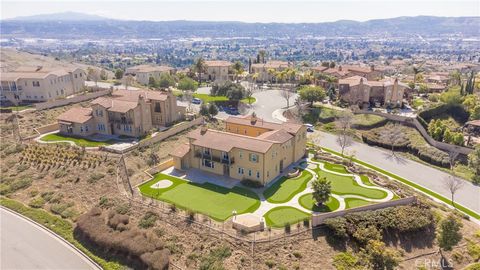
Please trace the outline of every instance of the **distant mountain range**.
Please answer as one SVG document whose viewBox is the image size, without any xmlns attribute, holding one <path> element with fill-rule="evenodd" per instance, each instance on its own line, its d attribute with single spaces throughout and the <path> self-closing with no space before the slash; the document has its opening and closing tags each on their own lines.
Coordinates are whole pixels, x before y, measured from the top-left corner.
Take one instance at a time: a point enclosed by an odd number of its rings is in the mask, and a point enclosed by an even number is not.
<svg viewBox="0 0 480 270">
<path fill-rule="evenodd" d="M 406 37 L 410 36 L 437 37 L 451 36 L 466 37 L 480 37 L 480 17 L 438 17 L 430 16 L 402 17 L 387 19 L 380 19 L 363 22 L 344 20 L 334 22 L 316 23 L 255 23 L 233 22 L 181 21 L 138 21 L 116 20 L 93 15 L 71 12 L 23 17 L 0 21 L 3 37 L 73 38 L 148 38 L 227 37 L 283 37 L 287 38 L 304 37 L 362 37 Z"/>
</svg>

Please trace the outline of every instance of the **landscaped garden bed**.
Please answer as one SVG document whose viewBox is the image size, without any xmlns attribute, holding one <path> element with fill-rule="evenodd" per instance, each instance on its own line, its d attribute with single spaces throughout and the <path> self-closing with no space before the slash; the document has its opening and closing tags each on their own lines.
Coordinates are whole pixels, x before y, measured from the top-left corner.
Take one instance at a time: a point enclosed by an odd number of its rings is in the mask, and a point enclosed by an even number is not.
<svg viewBox="0 0 480 270">
<path fill-rule="evenodd" d="M 41 137 L 40 140 L 44 142 L 57 142 L 62 143 L 67 142 L 71 142 L 81 147 L 96 147 L 110 145 L 114 143 L 115 142 L 111 140 L 107 141 L 95 141 L 84 138 L 80 138 L 65 136 L 58 133 L 50 133 L 52 134 L 48 134 Z"/>
<path fill-rule="evenodd" d="M 289 201 L 297 194 L 302 191 L 306 188 L 307 184 L 313 177 L 311 173 L 305 170 L 303 170 L 300 176 L 295 178 L 291 178 L 283 177 L 275 182 L 264 191 L 263 194 L 266 200 L 271 203 L 284 203 Z"/>
</svg>

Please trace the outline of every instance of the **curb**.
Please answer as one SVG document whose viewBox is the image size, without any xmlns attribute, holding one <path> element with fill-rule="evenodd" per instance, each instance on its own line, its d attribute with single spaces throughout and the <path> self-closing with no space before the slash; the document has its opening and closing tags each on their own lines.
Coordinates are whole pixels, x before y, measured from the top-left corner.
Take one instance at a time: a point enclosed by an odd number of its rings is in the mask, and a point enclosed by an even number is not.
<svg viewBox="0 0 480 270">
<path fill-rule="evenodd" d="M 85 254 L 79 249 L 74 245 L 62 237 L 43 225 L 35 221 L 30 218 L 23 215 L 15 211 L 4 206 L 0 206 L 0 208 L 9 212 L 31 223 L 32 223 L 50 234 L 62 242 L 67 245 L 75 251 L 85 259 L 97 269 L 103 269 L 101 266 L 92 259 Z"/>
</svg>

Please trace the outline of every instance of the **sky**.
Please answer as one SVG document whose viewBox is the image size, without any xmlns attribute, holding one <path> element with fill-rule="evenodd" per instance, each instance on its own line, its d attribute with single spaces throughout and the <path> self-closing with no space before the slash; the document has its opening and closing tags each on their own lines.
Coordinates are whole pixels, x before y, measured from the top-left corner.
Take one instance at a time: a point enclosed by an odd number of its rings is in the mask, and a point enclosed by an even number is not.
<svg viewBox="0 0 480 270">
<path fill-rule="evenodd" d="M 236 0 L 208 1 L 193 0 L 147 1 L 98 0 L 94 1 L 55 0 L 47 1 L 0 0 L 1 19 L 5 19 L 23 16 L 71 11 L 97 15 L 115 19 L 130 20 L 144 20 L 157 21 L 180 20 L 215 21 L 271 22 L 327 22 L 341 20 L 353 20 L 362 21 L 403 16 L 413 16 L 424 15 L 457 17 L 462 16 L 480 16 L 480 0 L 441 0 L 437 1 L 427 0 L 336 0 L 278 1 L 268 0 L 258 1 L 248 0 L 240 1 Z"/>
</svg>

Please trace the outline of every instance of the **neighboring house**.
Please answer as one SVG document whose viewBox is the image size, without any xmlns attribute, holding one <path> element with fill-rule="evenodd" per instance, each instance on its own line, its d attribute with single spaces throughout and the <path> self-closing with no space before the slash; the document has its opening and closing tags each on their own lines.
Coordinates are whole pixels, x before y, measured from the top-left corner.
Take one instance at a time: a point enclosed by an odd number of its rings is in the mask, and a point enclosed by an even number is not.
<svg viewBox="0 0 480 270">
<path fill-rule="evenodd" d="M 383 70 L 375 69 L 374 65 L 368 67 L 349 65 L 340 65 L 337 67 L 331 68 L 327 68 L 322 66 L 311 68 L 314 73 L 322 74 L 334 77 L 338 79 L 342 79 L 354 76 L 360 76 L 365 78 L 369 80 L 376 80 L 380 79 L 383 75 Z"/>
<path fill-rule="evenodd" d="M 37 67 L 21 67 L 13 71 L 0 73 L 0 93 L 1 101 L 6 101 L 14 104 L 36 102 L 42 102 L 66 97 L 82 91 L 85 83 L 86 75 L 82 69 L 78 68 L 47 68 L 39 66 Z"/>
<path fill-rule="evenodd" d="M 251 67 L 251 74 L 258 73 L 257 82 L 272 82 L 275 76 L 271 71 L 278 72 L 282 71 L 286 69 L 290 66 L 289 62 L 281 61 L 268 61 L 265 63 L 260 63 L 252 64 Z"/>
<path fill-rule="evenodd" d="M 171 125 L 175 122 L 183 119 L 185 112 L 185 107 L 177 106 L 176 97 L 170 92 L 131 90 L 117 90 L 109 97 L 100 97 L 91 102 L 91 108 L 83 108 L 75 107 L 62 114 L 57 118 L 60 128 L 60 133 L 67 135 L 83 137 L 94 134 L 115 135 L 123 135 L 133 137 L 138 137 L 143 136 L 153 129 L 160 129 Z"/>
<path fill-rule="evenodd" d="M 206 69 L 206 78 L 208 81 L 215 82 L 223 82 L 229 80 L 229 69 L 233 64 L 228 61 L 216 60 L 214 61 L 205 61 Z"/>
<path fill-rule="evenodd" d="M 253 180 L 265 185 L 281 174 L 288 166 L 304 157 L 306 142 L 306 126 L 300 124 L 288 123 L 278 124 L 265 121 L 252 116 L 242 117 L 230 117 L 226 119 L 226 132 L 209 129 L 204 126 L 191 132 L 187 135 L 189 142 L 179 147 L 170 153 L 174 161 L 174 167 L 179 170 L 186 170 L 194 168 L 240 180 Z"/>
<path fill-rule="evenodd" d="M 405 90 L 409 88 L 407 85 L 400 82 L 396 79 L 387 78 L 380 81 L 370 81 L 363 77 L 359 76 L 355 76 L 344 79 L 340 79 L 338 83 L 339 85 L 339 93 L 340 99 L 351 104 L 356 104 L 362 106 L 366 104 L 373 106 L 390 106 L 395 107 L 402 106 Z"/>
<path fill-rule="evenodd" d="M 125 75 L 132 75 L 134 76 L 136 81 L 141 84 L 144 85 L 148 85 L 149 81 L 149 78 L 152 77 L 156 80 L 159 80 L 162 73 L 166 73 L 171 74 L 174 72 L 174 68 L 166 66 L 144 65 L 137 65 L 139 66 L 130 67 L 126 69 Z"/>
</svg>

